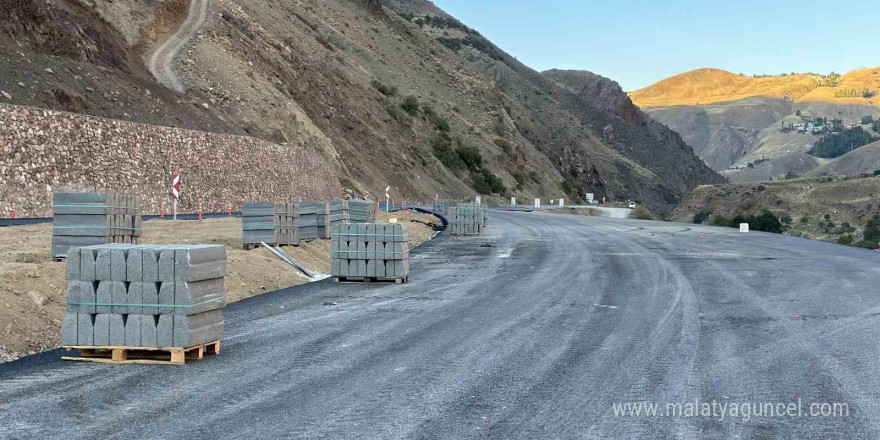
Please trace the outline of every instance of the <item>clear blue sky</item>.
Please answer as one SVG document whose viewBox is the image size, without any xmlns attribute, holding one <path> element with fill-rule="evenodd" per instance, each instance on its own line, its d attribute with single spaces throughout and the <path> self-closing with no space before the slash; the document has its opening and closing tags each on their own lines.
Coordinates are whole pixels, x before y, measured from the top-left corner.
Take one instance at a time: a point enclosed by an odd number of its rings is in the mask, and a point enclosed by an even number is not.
<svg viewBox="0 0 880 440">
<path fill-rule="evenodd" d="M 615 79 L 629 92 L 673 75 L 698 68 L 712 67 L 745 74 L 778 74 L 784 72 L 844 73 L 857 68 L 880 65 L 880 8 L 876 0 L 840 3 L 812 0 L 731 0 L 727 1 L 663 0 L 435 0 L 435 4 L 485 36 L 507 52 L 538 71 L 554 68 L 587 70 Z"/>
</svg>

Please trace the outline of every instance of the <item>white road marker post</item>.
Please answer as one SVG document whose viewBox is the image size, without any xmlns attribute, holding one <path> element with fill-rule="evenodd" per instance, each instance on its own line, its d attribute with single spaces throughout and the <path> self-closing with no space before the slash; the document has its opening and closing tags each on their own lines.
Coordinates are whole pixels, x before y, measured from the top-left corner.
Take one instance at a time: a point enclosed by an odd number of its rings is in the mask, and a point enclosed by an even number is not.
<svg viewBox="0 0 880 440">
<path fill-rule="evenodd" d="M 391 198 L 390 191 L 390 187 L 389 185 L 386 189 L 385 193 L 386 197 L 386 212 L 390 212 L 390 202 Z"/>
</svg>

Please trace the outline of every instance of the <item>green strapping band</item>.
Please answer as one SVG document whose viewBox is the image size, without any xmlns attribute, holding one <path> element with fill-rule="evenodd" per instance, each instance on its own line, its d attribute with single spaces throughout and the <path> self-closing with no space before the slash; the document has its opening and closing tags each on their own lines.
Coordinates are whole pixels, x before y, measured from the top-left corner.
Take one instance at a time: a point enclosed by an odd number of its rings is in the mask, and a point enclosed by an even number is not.
<svg viewBox="0 0 880 440">
<path fill-rule="evenodd" d="M 102 229 L 123 230 L 138 231 L 143 230 L 140 228 L 132 228 L 118 227 L 96 226 L 53 226 L 54 229 Z"/>
<path fill-rule="evenodd" d="M 57 204 L 52 207 L 74 207 L 97 208 L 112 208 L 123 209 L 140 210 L 140 208 L 138 207 L 116 206 L 112 205 L 100 204 Z"/>
<path fill-rule="evenodd" d="M 225 298 L 217 298 L 202 302 L 197 304 L 189 305 L 161 304 L 139 304 L 117 303 L 101 303 L 79 302 L 70 302 L 67 304 L 81 306 L 118 307 L 154 307 L 177 308 L 192 308 L 216 302 L 222 301 Z"/>
<path fill-rule="evenodd" d="M 405 235 L 395 235 L 373 234 L 336 234 L 334 235 L 339 237 L 348 236 L 357 236 L 378 237 L 384 237 L 403 238 L 407 236 Z"/>
</svg>

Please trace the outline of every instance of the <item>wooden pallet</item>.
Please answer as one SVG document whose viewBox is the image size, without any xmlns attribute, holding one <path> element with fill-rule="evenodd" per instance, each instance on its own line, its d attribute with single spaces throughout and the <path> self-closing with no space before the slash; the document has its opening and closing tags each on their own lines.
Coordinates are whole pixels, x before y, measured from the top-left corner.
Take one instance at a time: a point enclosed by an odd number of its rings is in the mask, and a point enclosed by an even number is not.
<svg viewBox="0 0 880 440">
<path fill-rule="evenodd" d="M 400 278 L 390 278 L 368 277 L 335 277 L 335 283 L 362 283 L 366 284 L 375 283 L 385 283 L 404 284 L 408 282 L 408 277 Z"/>
<path fill-rule="evenodd" d="M 62 356 L 63 360 L 121 364 L 146 364 L 169 365 L 184 365 L 186 360 L 200 360 L 206 355 L 215 355 L 220 353 L 220 340 L 187 348 L 163 348 L 141 347 L 111 346 L 63 346 L 67 351 L 80 350 L 80 357 Z"/>
</svg>

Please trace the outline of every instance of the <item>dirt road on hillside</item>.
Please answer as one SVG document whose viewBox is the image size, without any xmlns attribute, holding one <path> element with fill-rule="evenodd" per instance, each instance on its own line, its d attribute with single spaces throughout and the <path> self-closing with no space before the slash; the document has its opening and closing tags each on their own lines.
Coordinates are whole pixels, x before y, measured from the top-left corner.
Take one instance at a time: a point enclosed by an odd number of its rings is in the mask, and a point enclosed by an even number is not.
<svg viewBox="0 0 880 440">
<path fill-rule="evenodd" d="M 175 58 L 179 52 L 199 31 L 207 19 L 210 4 L 210 0 L 191 0 L 188 16 L 177 32 L 167 39 L 152 55 L 149 61 L 149 70 L 160 83 L 178 92 L 182 93 L 186 90 L 183 81 L 174 71 L 173 64 Z"/>
</svg>

